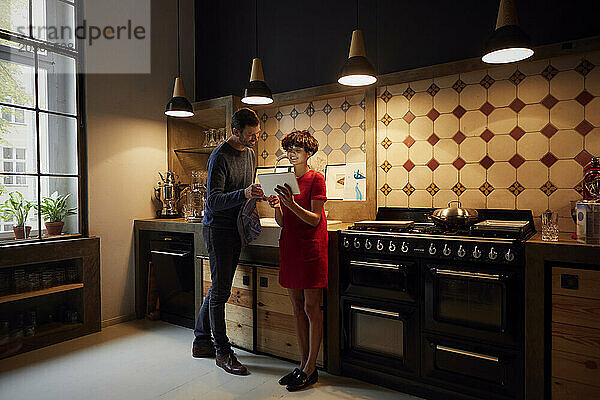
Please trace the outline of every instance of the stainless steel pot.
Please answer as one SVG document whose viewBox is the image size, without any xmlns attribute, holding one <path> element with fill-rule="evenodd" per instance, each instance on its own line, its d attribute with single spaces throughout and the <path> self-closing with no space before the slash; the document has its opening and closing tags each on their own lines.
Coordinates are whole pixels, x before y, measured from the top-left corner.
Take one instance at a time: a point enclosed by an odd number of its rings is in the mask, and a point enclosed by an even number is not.
<svg viewBox="0 0 600 400">
<path fill-rule="evenodd" d="M 437 209 L 432 213 L 431 218 L 434 223 L 443 227 L 444 228 L 463 228 L 468 226 L 477 221 L 479 216 L 476 209 L 462 208 L 460 201 L 452 201 L 448 203 L 448 207 L 443 209 Z"/>
</svg>

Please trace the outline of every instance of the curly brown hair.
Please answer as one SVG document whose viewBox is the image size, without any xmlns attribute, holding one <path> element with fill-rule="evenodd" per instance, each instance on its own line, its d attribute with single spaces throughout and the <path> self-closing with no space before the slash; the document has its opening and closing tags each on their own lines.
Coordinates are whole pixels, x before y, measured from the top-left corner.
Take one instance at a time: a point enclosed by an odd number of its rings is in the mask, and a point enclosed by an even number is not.
<svg viewBox="0 0 600 400">
<path fill-rule="evenodd" d="M 304 149 L 311 156 L 315 154 L 318 150 L 319 144 L 317 140 L 310 132 L 306 130 L 292 132 L 284 136 L 281 142 L 282 148 L 287 151 L 293 147 L 299 147 Z"/>
</svg>

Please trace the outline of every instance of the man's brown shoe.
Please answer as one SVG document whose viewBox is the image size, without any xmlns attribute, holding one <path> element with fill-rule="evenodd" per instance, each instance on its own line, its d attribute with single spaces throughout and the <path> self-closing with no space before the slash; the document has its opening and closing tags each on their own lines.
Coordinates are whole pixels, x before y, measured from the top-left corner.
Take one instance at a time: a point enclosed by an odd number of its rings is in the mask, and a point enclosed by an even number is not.
<svg viewBox="0 0 600 400">
<path fill-rule="evenodd" d="M 229 354 L 221 356 L 217 355 L 216 358 L 216 365 L 224 369 L 226 372 L 237 375 L 249 375 L 249 372 L 246 367 L 239 362 L 235 356 L 234 352 L 232 350 Z"/>
</svg>

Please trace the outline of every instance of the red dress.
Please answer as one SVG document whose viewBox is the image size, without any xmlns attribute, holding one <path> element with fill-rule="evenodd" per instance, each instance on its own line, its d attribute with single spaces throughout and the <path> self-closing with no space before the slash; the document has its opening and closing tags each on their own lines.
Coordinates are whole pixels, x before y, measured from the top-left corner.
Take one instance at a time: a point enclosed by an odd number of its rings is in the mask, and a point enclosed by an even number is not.
<svg viewBox="0 0 600 400">
<path fill-rule="evenodd" d="M 282 287 L 297 289 L 326 288 L 328 279 L 328 237 L 326 215 L 322 209 L 320 222 L 316 227 L 312 227 L 300 219 L 291 210 L 281 205 L 284 223 L 279 241 L 280 265 L 279 281 Z M 312 198 L 326 200 L 326 187 L 324 175 L 314 170 L 310 170 L 297 179 L 300 190 L 300 194 L 294 196 L 296 202 L 303 208 L 310 211 Z"/>
</svg>

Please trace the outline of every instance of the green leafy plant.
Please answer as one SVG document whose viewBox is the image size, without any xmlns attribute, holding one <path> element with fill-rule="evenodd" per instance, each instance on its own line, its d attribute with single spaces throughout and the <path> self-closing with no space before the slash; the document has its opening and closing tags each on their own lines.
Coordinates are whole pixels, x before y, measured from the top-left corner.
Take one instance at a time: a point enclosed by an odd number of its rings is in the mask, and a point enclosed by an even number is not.
<svg viewBox="0 0 600 400">
<path fill-rule="evenodd" d="M 67 201 L 70 196 L 70 194 L 61 197 L 56 190 L 50 197 L 46 197 L 42 199 L 40 209 L 43 217 L 46 222 L 62 222 L 65 217 L 67 216 L 76 214 L 76 208 L 68 208 Z M 39 208 L 35 205 L 36 210 Z"/>
<path fill-rule="evenodd" d="M 0 216 L 3 220 L 7 221 L 11 221 L 14 217 L 17 221 L 16 227 L 24 227 L 26 221 L 28 216 L 29 212 L 33 206 L 33 203 L 24 199 L 21 193 L 17 192 L 11 192 L 8 199 L 0 207 Z"/>
</svg>

